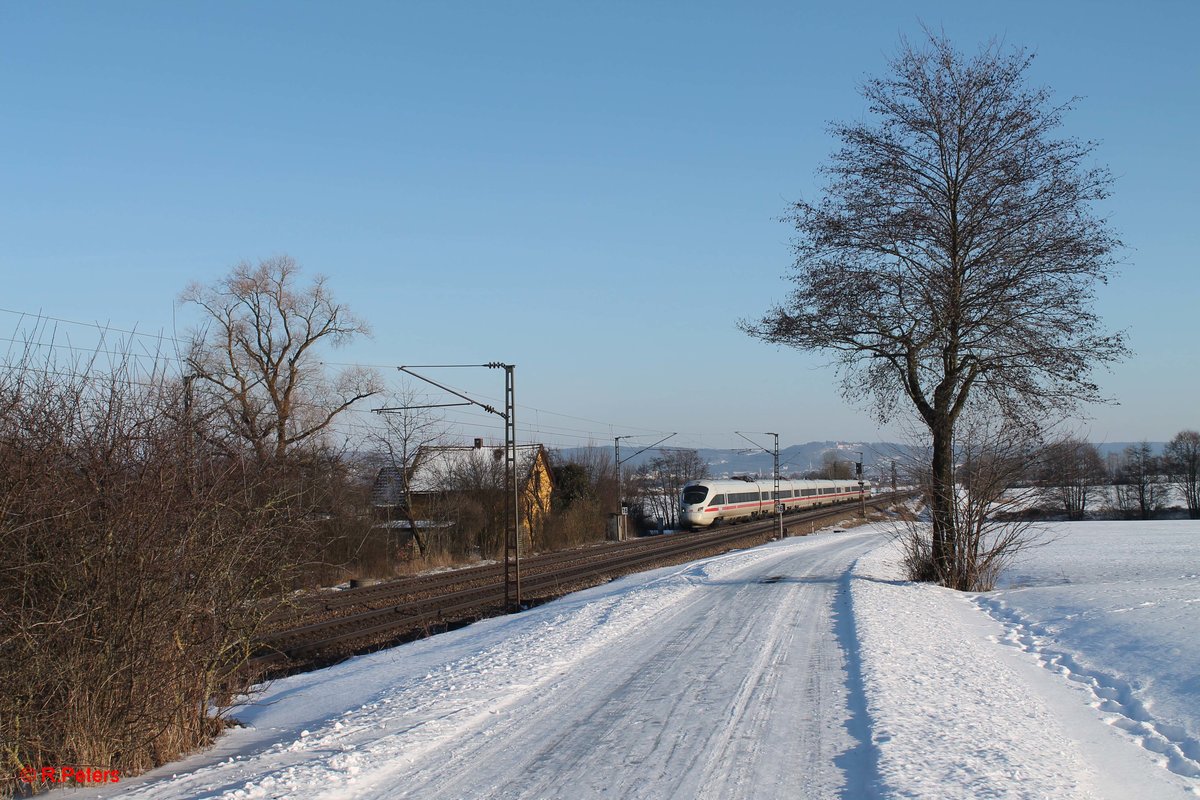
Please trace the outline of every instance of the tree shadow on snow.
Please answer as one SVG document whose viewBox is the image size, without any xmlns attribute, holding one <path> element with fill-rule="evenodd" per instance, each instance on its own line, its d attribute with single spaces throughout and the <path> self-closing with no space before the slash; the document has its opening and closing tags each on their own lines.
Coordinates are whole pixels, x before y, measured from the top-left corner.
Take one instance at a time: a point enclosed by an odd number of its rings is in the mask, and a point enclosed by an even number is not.
<svg viewBox="0 0 1200 800">
<path fill-rule="evenodd" d="M 850 581 L 855 579 L 848 570 L 838 580 L 839 586 L 833 609 L 834 630 L 846 658 L 846 682 L 848 719 L 845 726 L 855 744 L 834 759 L 834 763 L 846 775 L 841 795 L 844 800 L 856 800 L 860 798 L 879 798 L 885 796 L 879 771 L 879 749 L 872 740 L 872 723 L 867 708 L 856 624 L 851 606 Z"/>
</svg>

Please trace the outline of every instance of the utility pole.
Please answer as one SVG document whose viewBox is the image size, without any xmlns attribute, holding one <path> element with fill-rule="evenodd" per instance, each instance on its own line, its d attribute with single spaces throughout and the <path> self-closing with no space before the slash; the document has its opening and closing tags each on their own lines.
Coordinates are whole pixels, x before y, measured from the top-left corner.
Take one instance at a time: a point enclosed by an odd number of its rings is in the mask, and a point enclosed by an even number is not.
<svg viewBox="0 0 1200 800">
<path fill-rule="evenodd" d="M 490 362 L 485 365 L 489 368 L 503 368 L 505 372 L 505 412 L 502 416 L 505 423 L 506 487 L 505 586 L 506 605 L 512 602 L 518 610 L 521 605 L 520 559 L 521 552 L 519 491 L 517 475 L 514 374 L 515 365 L 498 362 Z"/>
<path fill-rule="evenodd" d="M 622 540 L 627 538 L 626 527 L 626 510 L 624 506 L 623 491 L 623 478 L 622 467 L 623 463 L 675 436 L 678 434 L 674 432 L 648 446 L 644 447 L 628 457 L 623 461 L 620 456 L 620 440 L 632 438 L 642 438 L 646 435 L 623 435 L 614 437 L 614 463 L 616 468 L 618 485 L 617 523 L 617 539 Z"/>
<path fill-rule="evenodd" d="M 860 493 L 860 509 L 862 517 L 866 519 L 864 484 L 864 458 L 863 451 L 857 451 L 860 457 L 859 461 L 856 464 L 856 475 Z"/>
<path fill-rule="evenodd" d="M 780 470 L 779 459 L 779 434 L 774 432 L 763 432 L 759 435 L 766 435 L 774 437 L 774 446 L 772 451 L 766 449 L 740 431 L 734 432 L 764 452 L 772 452 L 774 456 L 773 481 L 773 489 L 772 498 L 777 519 L 777 532 L 780 539 L 784 538 L 783 516 L 784 504 L 779 495 Z"/>
<path fill-rule="evenodd" d="M 496 361 L 483 364 L 451 364 L 407 366 L 398 366 L 396 369 L 462 399 L 466 403 L 459 403 L 375 409 L 376 413 L 400 412 L 414 408 L 423 408 L 474 405 L 503 418 L 505 425 L 505 556 L 504 567 L 505 605 L 507 610 L 519 610 L 521 605 L 520 559 L 521 552 L 520 537 L 520 508 L 517 474 L 514 375 L 515 365 Z M 442 368 L 488 368 L 505 370 L 505 408 L 503 412 L 415 372 L 415 368 L 425 369 Z"/>
<path fill-rule="evenodd" d="M 783 520 L 784 504 L 780 496 L 779 484 L 780 480 L 779 449 L 779 438 L 778 433 L 770 433 L 774 438 L 774 460 L 773 475 L 774 479 L 773 494 L 773 498 L 777 519 L 777 523 L 778 535 L 780 539 L 784 538 L 785 533 L 783 525 Z"/>
<path fill-rule="evenodd" d="M 614 464 L 616 469 L 617 485 L 617 497 L 616 522 L 617 528 L 615 534 L 617 540 L 625 539 L 625 510 L 623 500 L 623 485 L 622 462 L 620 456 L 620 439 L 625 438 L 633 438 L 629 435 L 614 437 Z"/>
</svg>

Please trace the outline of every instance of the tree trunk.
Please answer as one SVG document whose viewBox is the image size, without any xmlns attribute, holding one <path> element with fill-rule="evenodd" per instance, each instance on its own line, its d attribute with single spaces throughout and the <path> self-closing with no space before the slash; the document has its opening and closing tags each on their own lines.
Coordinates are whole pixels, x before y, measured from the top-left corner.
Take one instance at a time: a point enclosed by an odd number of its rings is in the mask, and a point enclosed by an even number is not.
<svg viewBox="0 0 1200 800">
<path fill-rule="evenodd" d="M 954 495 L 955 491 L 953 445 L 953 427 L 949 421 L 940 421 L 931 427 L 933 443 L 931 489 L 932 543 L 932 566 L 935 572 L 935 578 L 944 585 L 950 586 L 954 560 L 953 544 L 955 540 L 954 521 Z"/>
<path fill-rule="evenodd" d="M 406 504 L 403 510 L 403 514 L 410 527 L 410 532 L 417 545 L 420 558 L 425 558 L 427 550 L 426 544 L 419 532 L 417 521 L 410 507 Z M 407 494 L 407 486 L 406 488 L 406 496 Z"/>
</svg>

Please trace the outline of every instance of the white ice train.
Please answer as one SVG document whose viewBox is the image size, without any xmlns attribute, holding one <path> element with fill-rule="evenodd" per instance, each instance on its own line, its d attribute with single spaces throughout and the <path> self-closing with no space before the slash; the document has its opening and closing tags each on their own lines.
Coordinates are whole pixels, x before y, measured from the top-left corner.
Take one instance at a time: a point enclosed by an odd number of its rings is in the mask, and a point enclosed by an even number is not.
<svg viewBox="0 0 1200 800">
<path fill-rule="evenodd" d="M 773 500 L 774 480 L 733 479 L 692 481 L 683 487 L 680 503 L 681 527 L 692 528 L 705 528 L 717 523 L 771 516 L 777 512 Z M 838 480 L 780 480 L 778 501 L 783 503 L 785 513 L 812 507 L 858 501 L 863 495 L 870 496 L 870 484 L 852 479 Z"/>
</svg>

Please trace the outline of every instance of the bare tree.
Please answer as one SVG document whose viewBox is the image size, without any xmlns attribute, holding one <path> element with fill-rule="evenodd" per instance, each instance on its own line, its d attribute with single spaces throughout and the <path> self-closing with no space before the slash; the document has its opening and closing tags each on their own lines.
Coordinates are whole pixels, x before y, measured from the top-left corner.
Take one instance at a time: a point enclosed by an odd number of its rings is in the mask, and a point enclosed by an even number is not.
<svg viewBox="0 0 1200 800">
<path fill-rule="evenodd" d="M 483 557 L 490 558 L 503 554 L 506 534 L 506 465 L 502 447 L 485 448 L 475 457 L 448 460 L 443 465 L 431 468 L 434 483 L 441 487 L 442 500 L 450 506 L 452 516 L 457 522 L 461 533 L 472 531 L 471 538 Z M 518 473 L 518 484 L 523 483 L 523 477 Z"/>
<path fill-rule="evenodd" d="M 1161 475 L 1162 467 L 1161 461 L 1154 453 L 1148 441 L 1143 442 L 1128 446 L 1123 453 L 1123 462 L 1116 476 L 1114 489 L 1118 508 L 1124 513 L 1134 512 L 1142 519 L 1149 519 L 1164 506 L 1165 493 Z"/>
<path fill-rule="evenodd" d="M 290 448 L 320 435 L 343 411 L 379 390 L 377 376 L 370 370 L 350 367 L 330 377 L 317 357 L 319 345 L 341 345 L 370 332 L 366 324 L 333 299 L 324 277 L 317 276 L 309 286 L 299 287 L 299 267 L 287 255 L 262 261 L 255 267 L 242 261 L 225 277 L 210 285 L 193 284 L 181 294 L 180 302 L 197 305 L 205 313 L 207 326 L 195 334 L 186 360 L 192 376 L 209 390 L 215 412 L 235 439 L 249 445 L 259 461 L 282 458 Z"/>
<path fill-rule="evenodd" d="M 852 475 L 851 464 L 836 450 L 826 450 L 822 454 L 821 478 L 833 480 L 844 479 L 850 479 Z"/>
<path fill-rule="evenodd" d="M 1166 469 L 1171 482 L 1179 487 L 1184 499 L 1190 518 L 1195 519 L 1200 518 L 1200 432 L 1189 430 L 1179 432 L 1167 445 L 1164 452 Z"/>
<path fill-rule="evenodd" d="M 1042 499 L 1061 508 L 1069 520 L 1082 520 L 1086 514 L 1089 498 L 1096 489 L 1104 484 L 1106 477 L 1104 464 L 1095 445 L 1075 438 L 1066 438 L 1046 446 L 1041 457 L 1039 482 Z"/>
<path fill-rule="evenodd" d="M 1051 105 L 1049 90 L 1023 86 L 1032 56 L 991 44 L 968 60 L 945 38 L 930 34 L 925 51 L 904 43 L 888 77 L 867 80 L 861 90 L 877 120 L 833 125 L 832 131 L 842 144 L 823 171 L 828 180 L 821 203 L 797 202 L 790 218 L 797 230 L 794 288 L 789 300 L 756 323 L 741 323 L 748 333 L 769 342 L 835 353 L 847 397 L 873 396 L 878 417 L 885 422 L 904 404 L 932 436 L 932 552 L 939 580 L 948 581 L 961 541 L 954 513 L 954 428 L 969 398 L 986 398 L 1005 418 L 1027 422 L 1101 397 L 1089 377 L 1092 366 L 1120 358 L 1126 351 L 1122 334 L 1106 335 L 1092 309 L 1095 283 L 1105 281 L 1119 242 L 1103 220 L 1090 214 L 1090 204 L 1107 196 L 1112 179 L 1104 168 L 1086 166 L 1095 144 L 1052 137 L 1070 103 Z"/>
<path fill-rule="evenodd" d="M 708 476 L 708 464 L 700 456 L 698 451 L 692 449 L 668 450 L 640 467 L 635 474 L 635 482 L 645 514 L 653 518 L 661 519 L 664 525 L 670 528 L 678 527 L 678 503 L 684 485 L 689 481 L 702 479 Z"/>
<path fill-rule="evenodd" d="M 420 467 L 419 456 L 442 444 L 446 435 L 445 418 L 430 413 L 428 400 L 421 394 L 411 389 L 405 389 L 387 397 L 383 411 L 383 429 L 372 436 L 372 446 L 381 451 L 385 462 L 384 468 L 392 479 L 388 484 L 399 492 L 399 497 L 393 498 L 393 507 L 397 509 L 407 524 L 422 557 L 427 554 L 427 544 L 420 532 L 416 511 L 412 502 L 413 491 L 412 480 Z"/>
</svg>

